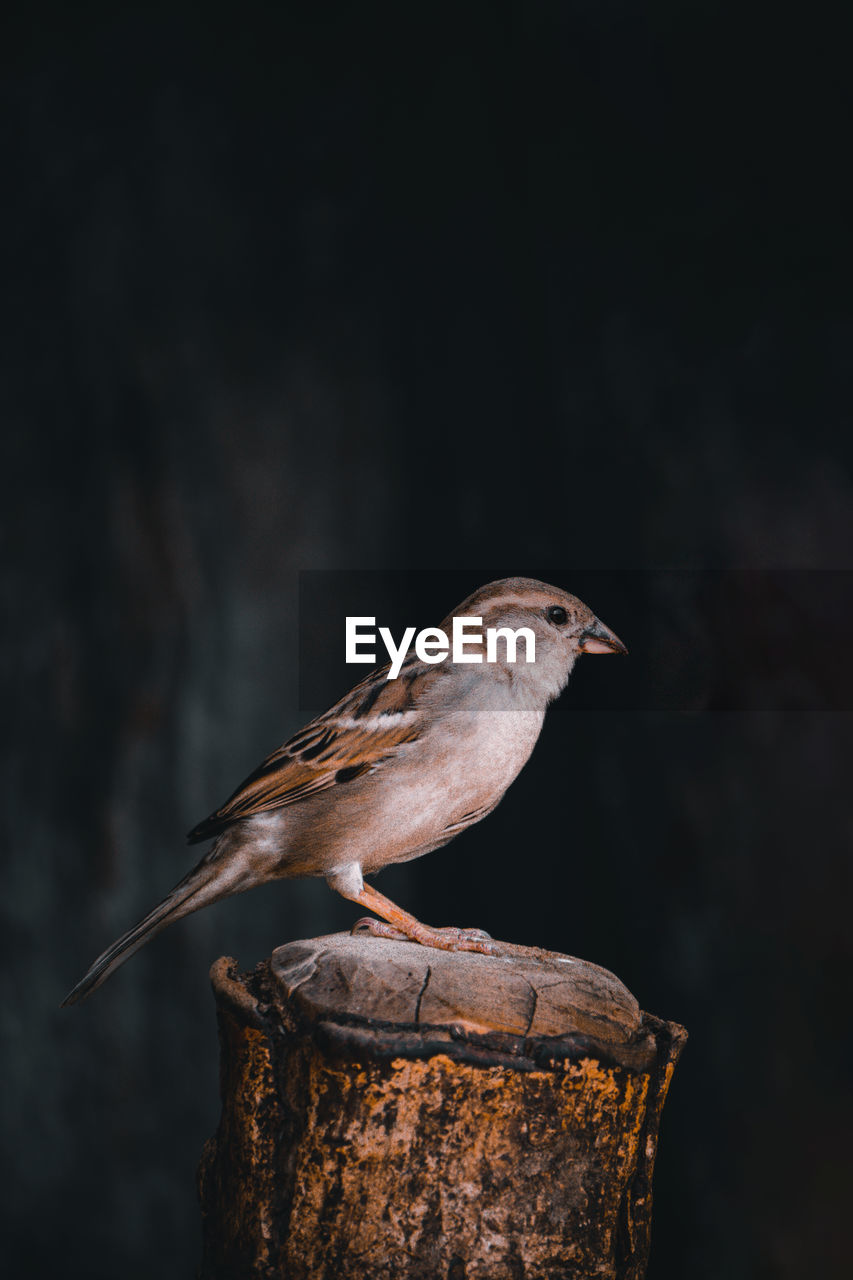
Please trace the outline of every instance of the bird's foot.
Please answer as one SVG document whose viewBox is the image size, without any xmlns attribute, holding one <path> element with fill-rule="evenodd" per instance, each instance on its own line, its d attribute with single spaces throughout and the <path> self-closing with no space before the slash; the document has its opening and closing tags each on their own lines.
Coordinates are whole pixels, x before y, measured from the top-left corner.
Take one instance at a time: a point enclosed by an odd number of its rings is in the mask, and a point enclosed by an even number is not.
<svg viewBox="0 0 853 1280">
<path fill-rule="evenodd" d="M 429 930 L 430 932 L 450 941 L 455 944 L 469 943 L 492 942 L 491 936 L 484 930 L 472 927 L 466 928 L 448 926 Z"/>
<path fill-rule="evenodd" d="M 476 928 L 459 928 L 454 926 L 435 928 L 416 922 L 409 933 L 403 930 L 372 917 L 365 917 L 358 920 L 352 928 L 352 934 L 365 933 L 374 936 L 396 940 L 411 941 L 436 949 L 454 951 L 469 951 L 485 954 L 494 954 L 496 949 L 488 933 Z"/>
<path fill-rule="evenodd" d="M 372 917 L 362 917 L 354 923 L 351 929 L 351 935 L 365 934 L 393 940 L 410 941 L 414 940 L 407 933 L 391 925 Z"/>
</svg>

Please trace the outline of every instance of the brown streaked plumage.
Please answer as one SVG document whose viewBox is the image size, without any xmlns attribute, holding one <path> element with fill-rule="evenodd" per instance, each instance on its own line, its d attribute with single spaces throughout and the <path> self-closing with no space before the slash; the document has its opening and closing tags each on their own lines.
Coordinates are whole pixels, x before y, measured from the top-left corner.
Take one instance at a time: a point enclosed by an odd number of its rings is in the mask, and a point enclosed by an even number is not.
<svg viewBox="0 0 853 1280">
<path fill-rule="evenodd" d="M 342 895 L 375 911 L 385 920 L 360 922 L 374 933 L 405 937 L 442 949 L 490 950 L 487 936 L 476 930 L 434 929 L 420 923 L 363 881 L 362 876 L 433 851 L 491 812 L 529 757 L 541 729 L 547 704 L 561 692 L 580 652 L 627 652 L 621 642 L 574 596 L 533 579 L 512 578 L 485 585 L 462 603 L 441 625 L 449 634 L 454 616 L 481 617 L 484 628 L 528 626 L 535 634 L 536 661 L 509 663 L 503 646 L 496 663 L 462 664 L 447 660 L 429 665 L 410 652 L 396 680 L 387 679 L 388 665 L 374 671 L 328 711 L 303 728 L 263 762 L 219 809 L 189 832 L 190 843 L 216 837 L 207 854 L 155 909 L 99 957 L 63 1003 L 71 1005 L 91 993 L 130 955 L 169 923 L 218 899 L 276 879 L 308 875 L 321 876 Z"/>
</svg>

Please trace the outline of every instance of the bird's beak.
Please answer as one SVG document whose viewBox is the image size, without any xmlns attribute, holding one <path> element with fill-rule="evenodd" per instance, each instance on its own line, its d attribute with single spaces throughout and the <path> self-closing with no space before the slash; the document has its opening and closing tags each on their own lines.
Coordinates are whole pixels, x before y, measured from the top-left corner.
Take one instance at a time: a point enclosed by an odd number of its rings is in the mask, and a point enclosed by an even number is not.
<svg viewBox="0 0 853 1280">
<path fill-rule="evenodd" d="M 627 654 L 628 650 L 618 637 L 603 624 L 596 619 L 584 631 L 580 637 L 579 650 L 583 653 L 612 653 Z"/>
</svg>

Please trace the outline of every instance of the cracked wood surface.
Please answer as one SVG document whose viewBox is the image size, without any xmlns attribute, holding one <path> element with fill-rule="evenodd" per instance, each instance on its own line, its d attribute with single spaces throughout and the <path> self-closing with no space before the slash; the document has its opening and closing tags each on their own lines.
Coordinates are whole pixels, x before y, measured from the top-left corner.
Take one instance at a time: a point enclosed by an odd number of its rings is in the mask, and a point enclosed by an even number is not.
<svg viewBox="0 0 853 1280">
<path fill-rule="evenodd" d="M 603 968 L 573 957 L 496 941 L 497 955 L 429 950 L 414 943 L 341 933 L 280 946 L 271 956 L 271 974 L 289 1000 L 310 1018 L 356 1017 L 398 1023 L 457 1027 L 481 1034 L 500 1032 L 518 1036 L 559 1037 L 574 1033 L 590 1036 L 614 1050 L 635 1040 L 642 1021 L 638 1002 L 615 976 Z"/>
<path fill-rule="evenodd" d="M 199 1173 L 204 1229 L 202 1280 L 228 1280 L 252 1276 L 298 1280 L 506 1280 L 585 1280 L 592 1275 L 618 1280 L 642 1280 L 651 1228 L 651 1181 L 662 1105 L 685 1035 L 683 1029 L 641 1012 L 634 998 L 612 973 L 582 960 L 498 942 L 496 956 L 429 950 L 408 942 L 339 934 L 284 945 L 251 975 L 238 975 L 233 961 L 222 959 L 212 969 L 222 1048 L 222 1120 L 205 1150 Z"/>
</svg>

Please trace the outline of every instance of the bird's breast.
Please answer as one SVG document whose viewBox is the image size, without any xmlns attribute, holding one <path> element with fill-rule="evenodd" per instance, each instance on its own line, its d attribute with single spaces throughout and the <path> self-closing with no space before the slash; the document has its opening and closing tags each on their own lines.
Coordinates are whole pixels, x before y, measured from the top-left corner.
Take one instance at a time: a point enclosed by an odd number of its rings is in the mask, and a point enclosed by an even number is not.
<svg viewBox="0 0 853 1280">
<path fill-rule="evenodd" d="M 425 754 L 431 757 L 431 766 L 450 791 L 486 790 L 501 793 L 509 786 L 529 757 L 538 738 L 544 718 L 542 711 L 528 710 L 486 710 L 449 720 L 435 732 Z"/>
<path fill-rule="evenodd" d="M 468 825 L 486 815 L 495 806 L 528 759 L 541 730 L 543 713 L 524 710 L 513 712 L 488 712 L 449 718 L 414 749 L 391 764 L 377 789 L 376 828 L 384 833 L 381 846 L 365 851 L 363 863 L 366 870 L 416 857 L 443 844 Z"/>
</svg>

